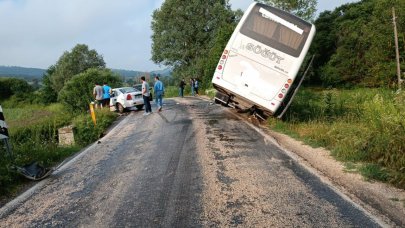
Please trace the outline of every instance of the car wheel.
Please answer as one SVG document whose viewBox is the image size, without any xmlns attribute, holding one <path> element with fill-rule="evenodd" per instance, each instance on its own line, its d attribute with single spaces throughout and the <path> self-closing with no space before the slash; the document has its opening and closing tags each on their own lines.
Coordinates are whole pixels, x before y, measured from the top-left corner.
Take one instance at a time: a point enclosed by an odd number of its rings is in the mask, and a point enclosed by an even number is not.
<svg viewBox="0 0 405 228">
<path fill-rule="evenodd" d="M 138 105 L 136 106 L 137 110 L 141 110 L 142 109 L 144 105 Z"/>
<path fill-rule="evenodd" d="M 117 109 L 120 114 L 122 114 L 125 110 L 123 106 L 121 105 L 123 104 L 117 103 Z"/>
</svg>

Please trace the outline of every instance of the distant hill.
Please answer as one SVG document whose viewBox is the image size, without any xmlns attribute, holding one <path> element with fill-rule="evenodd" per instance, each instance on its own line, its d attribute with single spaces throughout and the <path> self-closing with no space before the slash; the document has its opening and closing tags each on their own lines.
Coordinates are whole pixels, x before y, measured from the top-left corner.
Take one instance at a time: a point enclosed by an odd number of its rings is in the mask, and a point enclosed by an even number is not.
<svg viewBox="0 0 405 228">
<path fill-rule="evenodd" d="M 146 72 L 129 70 L 117 69 L 111 69 L 112 71 L 117 73 L 122 76 L 126 78 L 138 77 L 142 76 L 146 74 Z M 153 76 L 156 75 L 163 77 L 171 76 L 172 70 L 169 68 L 165 68 L 167 69 L 153 71 L 149 72 L 149 75 Z"/>
<path fill-rule="evenodd" d="M 149 72 L 153 75 L 155 74 L 158 75 L 165 77 L 166 76 L 171 76 L 172 74 L 172 69 L 170 68 L 166 68 L 166 69 Z"/>
<path fill-rule="evenodd" d="M 0 66 L 0 77 L 9 77 L 22 78 L 27 80 L 38 79 L 42 79 L 43 75 L 46 71 L 45 69 L 33 68 L 29 68 L 14 66 Z M 131 78 L 139 76 L 145 75 L 145 72 L 129 70 L 117 69 L 110 69 L 114 72 L 115 72 L 123 77 L 127 78 Z M 159 75 L 163 77 L 167 76 L 171 76 L 172 70 L 169 68 L 161 70 L 153 71 L 150 72 L 150 75 Z"/>
<path fill-rule="evenodd" d="M 118 74 L 123 77 L 128 78 L 130 78 L 144 75 L 146 73 L 139 71 L 128 70 L 118 69 L 111 69 L 113 72 Z"/>
<path fill-rule="evenodd" d="M 37 79 L 41 79 L 46 70 L 37 68 L 29 68 L 14 66 L 0 66 L 0 77 L 10 77 L 23 78 L 28 80 Z"/>
</svg>

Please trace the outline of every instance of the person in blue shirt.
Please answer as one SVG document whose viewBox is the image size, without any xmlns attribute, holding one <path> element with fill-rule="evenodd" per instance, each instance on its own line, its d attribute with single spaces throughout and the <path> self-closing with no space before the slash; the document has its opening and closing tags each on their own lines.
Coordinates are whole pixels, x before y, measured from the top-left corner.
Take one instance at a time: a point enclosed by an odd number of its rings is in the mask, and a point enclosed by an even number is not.
<svg viewBox="0 0 405 228">
<path fill-rule="evenodd" d="M 108 83 L 104 82 L 103 85 L 103 107 L 109 107 L 110 103 L 110 99 L 112 91 L 111 87 L 106 84 Z"/>
<path fill-rule="evenodd" d="M 155 76 L 154 92 L 155 94 L 155 102 L 158 108 L 157 110 L 160 111 L 162 110 L 163 100 L 164 90 L 164 86 L 162 82 L 160 81 L 158 76 Z"/>
</svg>

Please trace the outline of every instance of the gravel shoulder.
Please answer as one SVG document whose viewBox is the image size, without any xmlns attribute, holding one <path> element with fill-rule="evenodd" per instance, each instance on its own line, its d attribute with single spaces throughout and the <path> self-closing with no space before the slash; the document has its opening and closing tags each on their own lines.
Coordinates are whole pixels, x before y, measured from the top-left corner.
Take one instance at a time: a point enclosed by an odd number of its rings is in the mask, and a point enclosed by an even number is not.
<svg viewBox="0 0 405 228">
<path fill-rule="evenodd" d="M 346 172 L 343 164 L 337 161 L 330 155 L 330 151 L 323 148 L 313 148 L 286 135 L 275 132 L 267 128 L 262 127 L 266 132 L 270 136 L 284 149 L 298 156 L 301 162 L 314 169 L 323 176 L 325 180 L 331 183 L 352 200 L 367 210 L 372 214 L 383 219 L 385 223 L 395 226 L 405 226 L 405 191 L 383 183 L 366 181 L 360 174 L 356 173 Z"/>
<path fill-rule="evenodd" d="M 229 111 L 261 131 L 266 135 L 283 150 L 306 167 L 312 172 L 318 175 L 323 181 L 342 193 L 351 200 L 366 210 L 372 215 L 380 219 L 382 223 L 392 227 L 405 227 L 405 191 L 394 187 L 389 184 L 365 180 L 360 174 L 346 171 L 343 163 L 338 161 L 330 155 L 330 151 L 323 148 L 313 148 L 287 135 L 276 132 L 270 129 L 265 122 L 260 122 L 255 118 L 249 116 L 237 114 L 234 110 L 229 109 Z M 201 99 L 210 100 L 210 97 L 202 96 Z"/>
</svg>

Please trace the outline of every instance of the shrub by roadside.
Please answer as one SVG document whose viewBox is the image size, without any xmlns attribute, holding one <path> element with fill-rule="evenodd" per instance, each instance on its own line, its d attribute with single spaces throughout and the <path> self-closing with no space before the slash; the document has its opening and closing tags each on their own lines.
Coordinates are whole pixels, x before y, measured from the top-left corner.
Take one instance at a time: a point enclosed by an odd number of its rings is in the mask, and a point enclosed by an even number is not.
<svg viewBox="0 0 405 228">
<path fill-rule="evenodd" d="M 405 189 L 405 102 L 405 94 L 396 94 L 388 90 L 380 89 L 329 90 L 314 89 L 301 89 L 287 112 L 284 121 L 269 118 L 269 123 L 272 128 L 304 141 L 312 146 L 320 146 L 329 149 L 338 160 L 357 163 L 357 171 L 363 174 L 366 178 L 388 182 L 398 187 Z"/>
<path fill-rule="evenodd" d="M 165 89 L 165 93 L 164 98 L 168 98 L 175 97 L 179 96 L 179 89 L 175 86 L 166 86 Z"/>
<path fill-rule="evenodd" d="M 84 146 L 89 144 L 101 137 L 104 132 L 112 123 L 116 119 L 117 115 L 116 113 L 109 111 L 109 109 L 96 109 L 95 111 L 96 113 L 97 123 L 95 126 L 90 116 L 87 112 L 86 114 L 81 114 L 73 119 L 74 130 L 75 142 L 79 145 Z"/>
<path fill-rule="evenodd" d="M 108 69 L 97 69 L 91 68 L 84 72 L 76 75 L 66 83 L 61 91 L 59 92 L 58 99 L 61 103 L 65 105 L 67 109 L 71 110 L 73 112 L 85 112 L 88 108 L 88 104 L 92 101 L 94 101 L 93 90 L 94 86 L 96 82 L 100 84 L 107 82 L 112 88 L 121 86 L 121 80 L 119 76 Z"/>
</svg>

